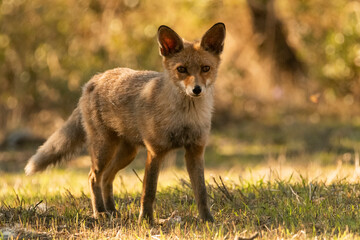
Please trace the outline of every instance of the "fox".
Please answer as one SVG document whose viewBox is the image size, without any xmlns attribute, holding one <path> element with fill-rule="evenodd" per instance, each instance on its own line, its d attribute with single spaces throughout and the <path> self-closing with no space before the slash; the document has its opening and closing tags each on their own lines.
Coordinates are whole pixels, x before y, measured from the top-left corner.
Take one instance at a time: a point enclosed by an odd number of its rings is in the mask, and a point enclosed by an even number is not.
<svg viewBox="0 0 360 240">
<path fill-rule="evenodd" d="M 214 105 L 214 86 L 221 60 L 220 56 L 223 51 L 226 32 L 225 23 L 219 22 L 214 25 L 198 40 L 191 42 L 183 39 L 173 30 L 169 26 L 162 25 L 158 28 L 157 37 L 164 72 L 159 72 L 143 70 L 139 71 L 126 68 L 115 68 L 93 76 L 84 86 L 77 106 L 64 124 L 54 132 L 29 160 L 25 168 L 26 175 L 30 175 L 44 170 L 49 166 L 71 158 L 86 144 L 91 160 L 91 165 L 88 177 L 94 219 L 104 214 L 119 214 L 116 209 L 113 194 L 113 181 L 118 171 L 124 168 L 134 160 L 140 148 L 145 147 L 147 154 L 140 205 L 139 223 L 144 220 L 154 224 L 154 205 L 160 167 L 167 153 L 175 149 L 185 148 L 185 161 L 198 210 L 200 219 L 206 221 L 213 222 L 214 218 L 210 212 L 204 175 L 204 154 L 211 128 L 211 122 Z"/>
</svg>

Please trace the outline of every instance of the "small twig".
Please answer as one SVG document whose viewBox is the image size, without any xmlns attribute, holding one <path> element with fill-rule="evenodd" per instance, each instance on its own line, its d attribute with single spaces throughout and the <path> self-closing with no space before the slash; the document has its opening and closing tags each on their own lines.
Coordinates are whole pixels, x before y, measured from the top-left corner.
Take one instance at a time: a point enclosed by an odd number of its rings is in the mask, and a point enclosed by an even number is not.
<svg viewBox="0 0 360 240">
<path fill-rule="evenodd" d="M 237 189 L 243 201 L 247 201 L 247 198 L 241 190 L 239 187 L 238 189 Z"/>
<path fill-rule="evenodd" d="M 309 188 L 309 200 L 312 201 L 314 196 L 317 189 L 317 185 L 314 186 L 310 181 Z M 313 186 L 313 191 L 312 189 Z"/>
<path fill-rule="evenodd" d="M 225 195 L 226 195 L 221 188 L 217 182 L 214 176 L 213 179 L 213 180 L 217 186 L 218 189 Z"/>
<path fill-rule="evenodd" d="M 221 176 L 219 176 L 219 178 L 222 184 L 223 188 L 227 195 L 230 199 L 232 201 L 233 201 L 233 197 L 229 192 L 223 181 Z"/>
<path fill-rule="evenodd" d="M 299 201 L 300 197 L 296 192 L 295 192 L 291 186 L 289 186 L 291 191 L 295 196 L 298 202 L 300 203 L 300 199 Z"/>
<path fill-rule="evenodd" d="M 132 170 L 135 174 L 141 183 L 143 183 L 143 182 L 135 170 L 136 169 L 132 169 Z"/>
<path fill-rule="evenodd" d="M 69 189 L 66 188 L 65 190 L 67 195 L 68 195 L 69 198 L 73 199 L 74 202 L 76 202 L 76 199 L 72 194 Z"/>
<path fill-rule="evenodd" d="M 30 209 L 30 211 L 34 211 L 35 212 L 37 207 L 44 201 L 42 200 L 40 200 L 35 206 Z"/>
<path fill-rule="evenodd" d="M 191 184 L 187 181 L 185 179 L 181 178 L 180 181 L 182 183 L 183 187 L 184 185 L 190 189 L 192 189 L 192 188 Z"/>
<path fill-rule="evenodd" d="M 249 237 L 245 237 L 235 236 L 234 240 L 252 240 L 258 237 L 259 235 L 258 231 L 257 234 L 256 232 L 253 236 Z"/>
<path fill-rule="evenodd" d="M 217 182 L 215 178 L 216 177 L 213 177 L 213 181 L 214 181 L 218 188 L 225 196 L 227 198 L 231 201 L 233 201 L 233 199 L 229 192 L 227 190 L 221 178 L 222 177 L 219 177 L 222 183 L 223 187 L 220 186 Z"/>
<path fill-rule="evenodd" d="M 15 189 L 13 189 L 14 194 L 15 194 L 18 205 L 20 205 L 21 209 L 22 207 L 22 201 L 17 193 Z"/>
<path fill-rule="evenodd" d="M 315 184 L 312 195 L 310 200 L 312 201 L 314 197 L 317 190 L 318 190 L 318 186 L 316 185 Z"/>
<path fill-rule="evenodd" d="M 6 210 L 11 210 L 10 207 L 11 206 L 9 206 L 3 201 L 2 200 L 2 205 L 6 208 L 8 209 Z"/>
</svg>

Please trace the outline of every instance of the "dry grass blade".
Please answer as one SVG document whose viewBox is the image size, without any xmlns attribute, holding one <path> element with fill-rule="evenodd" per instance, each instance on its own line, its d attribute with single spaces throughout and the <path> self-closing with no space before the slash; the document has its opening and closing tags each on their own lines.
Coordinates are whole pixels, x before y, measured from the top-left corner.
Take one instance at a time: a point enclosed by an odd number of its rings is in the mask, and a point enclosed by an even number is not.
<svg viewBox="0 0 360 240">
<path fill-rule="evenodd" d="M 186 180 L 182 178 L 181 177 L 180 181 L 182 185 L 188 187 L 186 188 L 192 189 L 191 183 L 188 183 L 190 182 Z"/>
<path fill-rule="evenodd" d="M 289 186 L 289 187 L 291 191 L 294 195 L 295 196 L 297 201 L 300 203 L 300 199 L 301 197 L 295 192 L 291 186 Z"/>
<path fill-rule="evenodd" d="M 220 175 L 219 178 L 221 182 L 221 186 L 218 184 L 214 176 L 213 179 L 213 180 L 217 186 L 217 189 L 224 194 L 225 197 L 231 201 L 233 201 L 233 197 L 229 192 L 222 179 Z"/>
</svg>

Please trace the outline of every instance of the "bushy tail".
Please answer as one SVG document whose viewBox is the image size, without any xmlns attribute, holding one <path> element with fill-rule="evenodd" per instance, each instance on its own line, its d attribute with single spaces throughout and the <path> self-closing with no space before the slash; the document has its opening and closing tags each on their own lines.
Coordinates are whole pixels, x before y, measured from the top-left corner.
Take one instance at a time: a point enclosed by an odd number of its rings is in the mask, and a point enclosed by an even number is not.
<svg viewBox="0 0 360 240">
<path fill-rule="evenodd" d="M 26 166 L 25 169 L 26 174 L 29 175 L 46 169 L 49 165 L 58 163 L 62 160 L 70 158 L 85 142 L 85 132 L 82 125 L 81 121 L 81 114 L 79 108 L 76 108 L 68 119 L 61 128 L 51 135 L 45 143 L 38 149 L 36 154 L 31 157 Z"/>
</svg>

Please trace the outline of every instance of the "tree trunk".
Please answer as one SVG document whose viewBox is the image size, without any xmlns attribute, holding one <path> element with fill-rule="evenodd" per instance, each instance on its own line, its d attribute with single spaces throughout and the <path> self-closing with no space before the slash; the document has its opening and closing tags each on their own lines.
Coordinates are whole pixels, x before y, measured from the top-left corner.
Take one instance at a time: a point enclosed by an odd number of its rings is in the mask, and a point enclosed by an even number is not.
<svg viewBox="0 0 360 240">
<path fill-rule="evenodd" d="M 282 22 L 277 18 L 274 7 L 274 0 L 246 0 L 249 6 L 251 11 L 253 23 L 253 31 L 260 36 L 259 49 L 263 54 L 271 59 L 274 67 L 272 68 L 274 80 L 278 81 L 282 79 L 278 77 L 279 71 L 291 74 L 293 82 L 295 83 L 304 76 L 304 67 L 302 62 L 297 57 L 293 49 L 288 44 L 286 35 L 284 31 Z"/>
</svg>

